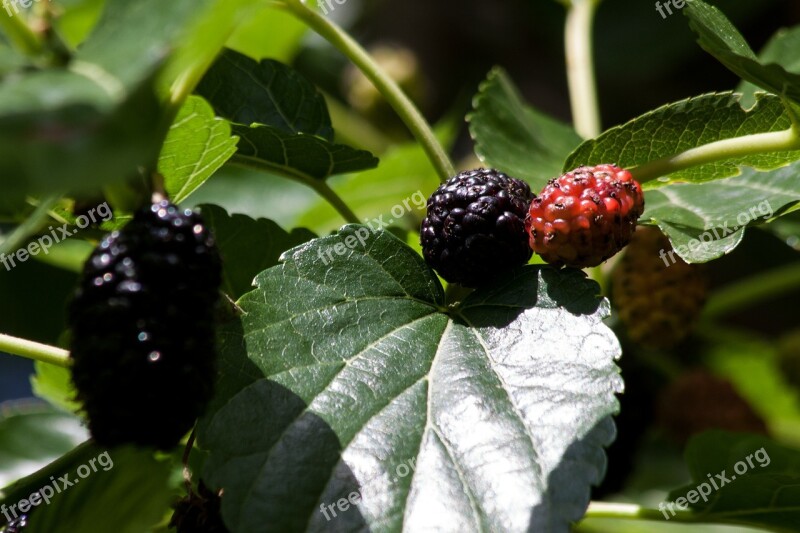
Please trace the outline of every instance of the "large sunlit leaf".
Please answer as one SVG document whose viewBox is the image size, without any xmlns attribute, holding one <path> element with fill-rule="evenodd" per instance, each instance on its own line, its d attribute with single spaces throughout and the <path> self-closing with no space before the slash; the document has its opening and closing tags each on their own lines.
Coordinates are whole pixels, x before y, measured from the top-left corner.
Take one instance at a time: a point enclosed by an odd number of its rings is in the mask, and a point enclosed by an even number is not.
<svg viewBox="0 0 800 533">
<path fill-rule="evenodd" d="M 563 161 L 581 142 L 581 138 L 571 127 L 552 118 L 526 104 L 506 72 L 500 68 L 495 68 L 481 85 L 478 93 L 473 100 L 473 110 L 467 117 L 470 127 L 470 133 L 476 144 L 476 153 L 485 163 L 514 177 L 528 181 L 536 192 L 544 187 L 548 179 L 560 176 Z"/>
<path fill-rule="evenodd" d="M 204 475 L 207 484 L 224 488 L 223 517 L 236 532 L 362 530 L 381 531 L 531 531 L 566 532 L 588 505 L 590 485 L 601 480 L 606 466 L 602 448 L 614 438 L 612 420 L 622 383 L 614 361 L 621 349 L 602 319 L 608 314 L 608 302 L 598 297 L 598 286 L 579 271 L 528 266 L 472 294 L 455 308 L 446 308 L 442 287 L 418 254 L 387 232 L 374 233 L 364 226 L 346 226 L 336 235 L 312 241 L 284 254 L 282 264 L 258 274 L 257 288 L 240 299 L 242 318 L 229 322 L 220 335 L 222 379 L 212 407 L 200 426 L 199 443 L 211 452 Z M 343 511 L 336 504 L 357 498 L 359 505 Z"/>
</svg>

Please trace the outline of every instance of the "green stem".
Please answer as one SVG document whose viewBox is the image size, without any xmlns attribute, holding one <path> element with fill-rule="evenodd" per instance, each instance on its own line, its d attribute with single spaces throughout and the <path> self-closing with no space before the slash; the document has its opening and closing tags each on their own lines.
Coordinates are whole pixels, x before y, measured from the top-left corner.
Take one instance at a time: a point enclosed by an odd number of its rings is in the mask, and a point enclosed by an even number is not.
<svg viewBox="0 0 800 533">
<path fill-rule="evenodd" d="M 316 179 L 299 172 L 294 172 L 290 169 L 271 165 L 264 161 L 236 154 L 230 159 L 230 163 L 282 176 L 299 182 L 309 187 L 331 204 L 342 217 L 349 223 L 361 224 L 361 220 L 357 216 L 337 193 L 329 186 L 325 180 Z"/>
<path fill-rule="evenodd" d="M 17 11 L 18 6 L 14 4 L 10 4 L 3 9 L 7 12 L 3 13 L 0 9 L 0 27 L 13 45 L 23 54 L 30 57 L 36 57 L 42 52 L 43 44 L 41 39 L 31 28 L 24 19 L 22 15 L 22 11 Z"/>
<path fill-rule="evenodd" d="M 702 316 L 703 320 L 711 320 L 749 307 L 758 302 L 787 293 L 800 287 L 800 264 L 795 263 L 783 266 L 748 278 L 730 285 L 718 291 L 711 297 L 706 305 Z"/>
<path fill-rule="evenodd" d="M 303 4 L 301 0 L 286 0 L 285 7 L 322 37 L 328 41 L 355 64 L 375 86 L 397 113 L 424 149 L 443 183 L 455 174 L 455 169 L 446 152 L 439 142 L 430 126 L 416 107 L 392 78 L 388 76 L 366 51 L 351 37 L 334 23 L 319 13 Z"/>
<path fill-rule="evenodd" d="M 34 360 L 67 368 L 71 365 L 71 361 L 69 357 L 69 352 L 60 348 L 23 339 L 4 334 L 0 334 L 0 351 Z"/>
<path fill-rule="evenodd" d="M 50 209 L 60 200 L 60 195 L 53 195 L 41 200 L 31 215 L 27 218 L 6 238 L 0 240 L 0 254 L 12 253 L 21 247 L 30 236 L 40 230 L 43 222 L 49 215 Z"/>
<path fill-rule="evenodd" d="M 793 126 L 788 130 L 750 135 L 718 141 L 687 150 L 679 154 L 643 164 L 630 170 L 636 180 L 642 183 L 685 169 L 718 161 L 732 158 L 763 153 L 789 151 L 800 149 L 800 131 Z"/>
<path fill-rule="evenodd" d="M 654 509 L 644 508 L 635 504 L 619 503 L 591 502 L 583 519 L 598 518 L 625 519 L 659 521 L 667 521 L 664 512 Z M 676 510 L 675 515 L 667 509 L 665 511 L 669 517 L 669 522 L 690 523 L 695 523 L 702 522 L 698 515 L 689 511 L 684 511 Z"/>
<path fill-rule="evenodd" d="M 568 82 L 574 127 L 578 134 L 585 138 L 593 138 L 602 133 L 594 70 L 592 41 L 594 16 L 599 0 L 573 0 L 568 8 L 565 29 L 565 44 Z"/>
</svg>

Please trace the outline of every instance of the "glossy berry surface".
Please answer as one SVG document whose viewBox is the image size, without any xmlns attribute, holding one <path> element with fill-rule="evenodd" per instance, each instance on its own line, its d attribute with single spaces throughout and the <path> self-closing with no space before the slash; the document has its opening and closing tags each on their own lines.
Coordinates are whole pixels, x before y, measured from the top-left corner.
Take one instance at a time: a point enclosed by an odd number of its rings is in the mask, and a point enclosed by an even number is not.
<svg viewBox="0 0 800 533">
<path fill-rule="evenodd" d="M 550 181 L 537 198 L 532 201 L 526 223 L 531 248 L 547 262 L 555 266 L 571 266 L 580 268 L 596 266 L 614 255 L 628 243 L 635 230 L 637 221 L 644 209 L 644 198 L 641 187 L 633 178 L 629 172 L 614 165 L 601 165 L 593 167 L 581 167 Z"/>
<path fill-rule="evenodd" d="M 213 318 L 221 281 L 221 263 L 213 238 L 198 214 L 163 201 L 141 209 L 125 227 L 106 236 L 87 261 L 69 311 L 71 333 L 72 378 L 89 421 L 90 432 L 97 443 L 104 446 L 131 444 L 167 449 L 176 445 L 192 426 L 211 396 L 215 375 L 215 339 Z"/>
<path fill-rule="evenodd" d="M 476 287 L 513 268 L 527 263 L 532 255 L 525 230 L 524 220 L 533 195 L 525 182 L 515 179 L 495 170 L 479 169 L 460 173 L 438 188 L 430 197 L 427 204 L 427 215 L 421 225 L 421 242 L 425 259 L 447 281 L 469 287 Z"/>
</svg>

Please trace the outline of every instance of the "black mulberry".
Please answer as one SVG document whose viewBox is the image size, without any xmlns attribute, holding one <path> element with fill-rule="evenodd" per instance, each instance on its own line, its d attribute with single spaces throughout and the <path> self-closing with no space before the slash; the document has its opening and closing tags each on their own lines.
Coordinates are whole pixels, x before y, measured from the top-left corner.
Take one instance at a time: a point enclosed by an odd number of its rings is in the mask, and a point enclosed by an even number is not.
<svg viewBox="0 0 800 533">
<path fill-rule="evenodd" d="M 89 421 L 90 432 L 97 443 L 106 446 L 130 444 L 166 449 L 174 447 L 193 425 L 211 397 L 215 374 L 214 312 L 221 281 L 221 262 L 212 236 L 197 213 L 180 209 L 165 200 L 139 210 L 125 227 L 106 236 L 87 261 L 69 312 L 71 331 L 72 378 Z"/>
<path fill-rule="evenodd" d="M 421 225 L 421 242 L 425 259 L 447 281 L 469 287 L 480 286 L 499 274 L 528 262 L 532 255 L 525 229 L 525 218 L 533 195 L 527 184 L 495 170 L 480 169 L 460 173 L 438 188 L 428 200 L 426 217 Z"/>
</svg>

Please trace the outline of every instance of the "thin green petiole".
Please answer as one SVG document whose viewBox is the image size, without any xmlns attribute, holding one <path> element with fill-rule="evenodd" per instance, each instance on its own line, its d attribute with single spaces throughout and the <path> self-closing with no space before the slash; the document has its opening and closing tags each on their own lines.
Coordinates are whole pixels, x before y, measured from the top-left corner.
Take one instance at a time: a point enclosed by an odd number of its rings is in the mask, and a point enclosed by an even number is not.
<svg viewBox="0 0 800 533">
<path fill-rule="evenodd" d="M 598 502 L 591 502 L 583 519 L 596 518 L 629 519 L 638 520 L 663 521 L 667 519 L 664 513 L 666 512 L 671 522 L 691 523 L 695 523 L 703 521 L 698 519 L 698 515 L 689 511 L 683 511 L 677 510 L 674 514 L 667 509 L 665 512 L 654 509 L 645 508 L 635 504 Z"/>
<path fill-rule="evenodd" d="M 34 360 L 67 368 L 71 365 L 71 361 L 69 352 L 60 348 L 23 339 L 4 334 L 0 334 L 0 351 Z"/>
<path fill-rule="evenodd" d="M 685 169 L 727 159 L 763 153 L 800 150 L 800 132 L 794 127 L 783 131 L 756 134 L 721 140 L 687 150 L 679 154 L 646 163 L 629 170 L 636 180 L 642 183 Z"/>
<path fill-rule="evenodd" d="M 308 7 L 300 0 L 286 0 L 283 6 L 351 60 L 375 86 L 397 113 L 424 149 L 442 182 L 446 181 L 455 174 L 455 169 L 445 150 L 439 142 L 430 126 L 413 103 L 392 78 L 386 74 L 363 47 L 338 26 L 323 15 Z"/>
</svg>

